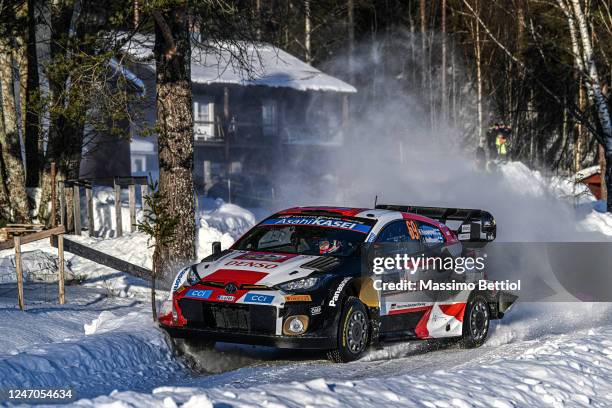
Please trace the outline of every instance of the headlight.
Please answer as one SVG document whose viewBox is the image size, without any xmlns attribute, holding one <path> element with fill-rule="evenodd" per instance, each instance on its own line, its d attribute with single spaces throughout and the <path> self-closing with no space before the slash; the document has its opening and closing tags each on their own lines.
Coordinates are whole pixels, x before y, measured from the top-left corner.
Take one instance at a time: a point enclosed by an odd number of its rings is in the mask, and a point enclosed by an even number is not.
<svg viewBox="0 0 612 408">
<path fill-rule="evenodd" d="M 160 316 L 163 316 L 171 314 L 174 310 L 173 309 L 173 304 L 171 300 L 167 300 L 163 302 L 162 302 L 159 313 Z"/>
<path fill-rule="evenodd" d="M 319 277 L 308 277 L 310 278 L 305 278 L 292 281 L 278 285 L 282 290 L 288 292 L 306 290 L 310 289 L 314 287 L 319 283 L 320 279 Z"/>
<path fill-rule="evenodd" d="M 197 273 L 195 265 L 190 267 L 189 266 L 189 271 L 186 279 L 187 283 L 191 286 L 197 284 L 201 279 Z"/>
</svg>

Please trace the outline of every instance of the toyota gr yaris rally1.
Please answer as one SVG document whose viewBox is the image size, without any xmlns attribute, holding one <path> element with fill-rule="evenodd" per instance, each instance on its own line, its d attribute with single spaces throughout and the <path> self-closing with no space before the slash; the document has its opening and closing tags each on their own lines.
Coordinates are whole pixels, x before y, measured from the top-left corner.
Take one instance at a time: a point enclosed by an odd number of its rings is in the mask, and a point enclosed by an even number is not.
<svg viewBox="0 0 612 408">
<path fill-rule="evenodd" d="M 338 362 L 352 361 L 362 356 L 368 346 L 390 341 L 458 337 L 467 347 L 477 347 L 485 341 L 491 319 L 500 319 L 516 297 L 495 290 L 461 289 L 438 292 L 399 285 L 408 275 L 404 269 L 373 273 L 373 258 L 384 256 L 392 258 L 400 254 L 435 255 L 447 261 L 477 250 L 495 239 L 497 226 L 487 211 L 449 208 L 380 205 L 373 209 L 326 207 L 297 207 L 278 212 L 256 225 L 227 250 L 218 250 L 203 260 L 180 271 L 174 281 L 169 299 L 160 318 L 160 324 L 172 337 L 292 348 L 327 350 L 330 358 Z M 455 282 L 475 278 L 467 273 L 459 274 L 442 267 L 428 274 L 430 283 Z M 408 278 L 420 277 L 412 272 Z"/>
</svg>

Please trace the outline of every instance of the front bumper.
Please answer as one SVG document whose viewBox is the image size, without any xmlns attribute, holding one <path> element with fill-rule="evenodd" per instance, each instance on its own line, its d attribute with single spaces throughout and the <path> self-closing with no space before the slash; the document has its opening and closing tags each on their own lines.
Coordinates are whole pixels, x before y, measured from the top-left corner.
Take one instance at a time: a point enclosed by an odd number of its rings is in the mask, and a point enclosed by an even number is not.
<svg viewBox="0 0 612 408">
<path fill-rule="evenodd" d="M 232 331 L 206 329 L 184 326 L 180 327 L 176 326 L 168 326 L 161 324 L 160 327 L 166 331 L 172 338 L 198 338 L 203 340 L 220 341 L 230 343 L 247 344 L 267 346 L 282 348 L 319 349 L 323 350 L 335 348 L 336 339 L 332 337 L 320 337 L 305 335 L 299 336 L 269 335 L 265 334 L 243 333 Z"/>
<path fill-rule="evenodd" d="M 262 345 L 283 348 L 318 349 L 332 349 L 336 347 L 337 337 L 337 310 L 322 311 L 322 300 L 314 297 L 311 301 L 282 302 L 277 305 L 269 304 L 236 303 L 216 302 L 178 297 L 173 299 L 176 315 L 174 319 L 169 315 L 160 317 L 160 325 L 171 337 L 182 338 L 199 338 L 203 340 L 243 344 Z M 296 315 L 309 316 L 308 328 L 305 333 L 297 336 L 284 334 L 282 327 L 287 317 Z M 318 306 L 313 314 L 311 309 Z"/>
</svg>

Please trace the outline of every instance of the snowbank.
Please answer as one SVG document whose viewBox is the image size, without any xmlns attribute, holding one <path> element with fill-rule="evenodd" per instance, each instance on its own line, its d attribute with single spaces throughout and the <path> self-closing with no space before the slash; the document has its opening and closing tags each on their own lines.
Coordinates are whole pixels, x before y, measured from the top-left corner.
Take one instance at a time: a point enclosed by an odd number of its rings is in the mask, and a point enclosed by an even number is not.
<svg viewBox="0 0 612 408">
<path fill-rule="evenodd" d="M 505 189 L 504 194 L 507 199 L 496 203 L 498 208 L 493 210 L 500 226 L 499 238 L 519 242 L 572 240 L 574 231 L 597 232 L 612 237 L 612 215 L 605 213 L 605 203 L 596 200 L 586 185 L 561 177 L 547 177 L 537 170 L 532 170 L 520 162 L 507 162 L 498 167 L 500 179 L 497 183 Z M 543 224 L 547 228 L 540 228 Z"/>
<path fill-rule="evenodd" d="M 472 361 L 449 370 L 436 370 L 424 375 L 400 374 L 381 371 L 381 378 L 367 378 L 350 380 L 317 378 L 306 381 L 291 381 L 291 372 L 278 372 L 276 382 L 245 388 L 235 385 L 229 385 L 210 388 L 166 386 L 154 389 L 150 394 L 127 391 L 78 402 L 78 406 L 95 406 L 107 404 L 168 407 L 180 404 L 184 407 L 209 406 L 231 406 L 235 407 L 274 406 L 301 407 L 305 406 L 336 407 L 344 406 L 377 407 L 384 406 L 469 407 L 564 406 L 605 406 L 612 391 L 612 384 L 608 380 L 612 374 L 612 328 L 606 327 L 518 343 L 494 357 L 476 358 Z M 360 362 L 342 366 L 348 378 Z"/>
<path fill-rule="evenodd" d="M 0 355 L 0 388 L 73 388 L 78 396 L 99 395 L 100 391 L 110 392 L 124 384 L 123 389 L 142 388 L 141 384 L 147 384 L 154 378 L 168 378 L 182 367 L 171 358 L 171 351 L 164 342 L 164 338 L 154 325 L 145 307 L 132 305 L 130 313 L 120 315 L 110 311 L 103 311 L 97 318 L 81 327 L 80 331 L 68 330 L 69 338 L 54 338 L 53 334 L 58 328 L 67 331 L 55 318 L 47 319 L 35 319 L 37 331 L 49 334 L 48 343 L 31 344 L 20 351 L 14 351 L 7 355 Z M 54 313 L 44 313 L 52 315 L 70 312 L 58 310 Z M 115 307 L 121 306 L 115 303 Z"/>
<path fill-rule="evenodd" d="M 198 221 L 197 244 L 197 258 L 201 259 L 211 254 L 212 250 L 212 242 L 219 241 L 223 249 L 230 247 L 238 238 L 255 225 L 256 221 L 255 216 L 249 211 L 234 204 L 225 203 L 221 200 L 216 200 L 216 209 L 202 212 Z"/>
</svg>

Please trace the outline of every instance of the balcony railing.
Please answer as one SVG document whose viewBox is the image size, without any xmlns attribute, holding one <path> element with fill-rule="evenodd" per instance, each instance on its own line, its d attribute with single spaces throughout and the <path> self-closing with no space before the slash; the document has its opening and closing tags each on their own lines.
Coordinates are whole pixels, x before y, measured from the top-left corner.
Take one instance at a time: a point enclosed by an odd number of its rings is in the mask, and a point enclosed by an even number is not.
<svg viewBox="0 0 612 408">
<path fill-rule="evenodd" d="M 234 122 L 225 127 L 220 121 L 210 122 L 206 122 L 198 121 L 194 123 L 194 137 L 196 142 L 211 143 L 222 143 L 226 141 L 226 135 L 229 139 L 229 143 L 237 145 L 252 144 L 263 145 L 276 142 L 280 137 L 280 142 L 291 145 L 324 145 L 337 146 L 343 144 L 344 132 L 340 129 L 327 129 L 315 128 L 308 126 L 284 126 L 275 128 L 258 123 L 250 122 Z"/>
</svg>

